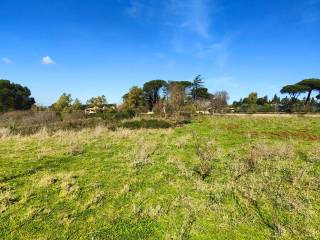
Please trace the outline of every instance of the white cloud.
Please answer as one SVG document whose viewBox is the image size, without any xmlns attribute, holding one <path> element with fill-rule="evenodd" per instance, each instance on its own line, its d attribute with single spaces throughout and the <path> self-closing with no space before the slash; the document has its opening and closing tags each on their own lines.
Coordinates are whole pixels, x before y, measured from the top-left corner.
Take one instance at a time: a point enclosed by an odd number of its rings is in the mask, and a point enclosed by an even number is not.
<svg viewBox="0 0 320 240">
<path fill-rule="evenodd" d="M 49 56 L 46 56 L 42 57 L 42 63 L 46 65 L 55 64 L 55 63 L 51 57 Z"/>
<path fill-rule="evenodd" d="M 4 57 L 3 56 L 2 61 L 3 63 L 8 64 L 12 64 L 13 62 L 10 58 Z"/>
</svg>

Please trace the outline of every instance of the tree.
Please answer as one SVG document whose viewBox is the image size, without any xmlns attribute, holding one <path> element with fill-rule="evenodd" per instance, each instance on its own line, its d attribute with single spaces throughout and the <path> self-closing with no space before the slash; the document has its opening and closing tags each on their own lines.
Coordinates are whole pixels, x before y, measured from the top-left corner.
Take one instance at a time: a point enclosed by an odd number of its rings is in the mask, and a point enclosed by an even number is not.
<svg viewBox="0 0 320 240">
<path fill-rule="evenodd" d="M 186 92 L 188 88 L 192 87 L 192 85 L 193 83 L 189 81 L 169 81 L 167 85 L 167 87 L 169 87 L 175 85 L 176 85 L 183 88 Z"/>
<path fill-rule="evenodd" d="M 152 80 L 150 81 L 145 83 L 143 87 L 144 94 L 146 102 L 147 102 L 149 112 L 150 111 L 152 111 L 154 106 L 159 102 L 160 98 L 160 90 L 167 86 L 167 82 L 163 80 Z"/>
<path fill-rule="evenodd" d="M 283 87 L 280 91 L 283 94 L 289 94 L 293 102 L 297 102 L 296 101 L 301 93 L 308 92 L 310 92 L 311 88 L 307 86 L 295 84 L 296 85 L 287 85 Z"/>
<path fill-rule="evenodd" d="M 11 83 L 9 80 L 1 80 L 0 78 L 0 112 L 4 111 L 13 110 L 29 110 L 35 102 L 34 98 L 30 97 L 31 93 L 29 89 L 18 84 Z"/>
<path fill-rule="evenodd" d="M 187 94 L 187 90 L 191 85 L 191 83 L 186 81 L 170 81 L 168 85 L 168 92 L 169 102 L 173 110 L 177 112 L 178 111 L 180 111 L 182 107 L 185 103 Z"/>
<path fill-rule="evenodd" d="M 188 95 L 187 94 L 187 93 L 192 86 L 192 83 L 188 81 L 169 81 L 167 85 L 165 87 L 165 92 L 167 95 L 168 96 L 170 95 L 170 91 L 172 91 L 173 87 L 175 90 L 179 89 L 179 91 L 182 91 L 184 96 Z"/>
<path fill-rule="evenodd" d="M 100 95 L 102 96 L 92 97 L 92 98 L 88 100 L 86 104 L 90 106 L 91 107 L 96 107 L 100 108 L 104 107 L 107 103 L 106 97 L 104 95 Z"/>
<path fill-rule="evenodd" d="M 248 97 L 247 97 L 243 99 L 243 103 L 248 104 L 252 104 L 250 105 L 255 104 L 257 104 L 258 97 L 256 92 L 253 92 L 249 94 Z"/>
<path fill-rule="evenodd" d="M 192 84 L 192 88 L 191 92 L 192 98 L 193 101 L 197 100 L 198 94 L 197 96 L 198 90 L 198 89 L 203 87 L 204 82 L 201 76 L 202 75 L 197 75 L 193 81 Z"/>
<path fill-rule="evenodd" d="M 124 106 L 125 108 L 130 109 L 136 109 L 144 107 L 145 105 L 144 93 L 142 89 L 136 86 L 133 86 L 129 91 L 128 93 L 123 96 Z"/>
<path fill-rule="evenodd" d="M 279 99 L 281 98 L 277 96 L 277 95 L 276 93 L 271 101 L 271 103 L 276 104 L 280 104 L 281 99 Z"/>
<path fill-rule="evenodd" d="M 316 90 L 319 91 L 319 95 L 320 93 L 320 79 L 313 78 L 309 79 L 306 79 L 301 81 L 296 84 L 302 86 L 306 87 L 303 89 L 308 89 L 308 94 L 306 99 L 306 103 L 308 103 L 310 100 L 311 95 L 312 91 Z M 301 91 L 304 92 L 306 91 Z"/>
<path fill-rule="evenodd" d="M 271 101 L 271 103 L 274 107 L 274 111 L 277 112 L 279 111 L 279 106 L 281 102 L 280 96 L 279 98 L 276 93 Z"/>
<path fill-rule="evenodd" d="M 268 102 L 268 97 L 266 96 L 262 97 L 264 98 L 259 98 L 257 99 L 257 103 L 258 105 L 262 105 L 262 106 L 266 104 L 268 104 L 269 100 Z"/>
<path fill-rule="evenodd" d="M 199 87 L 201 88 L 197 88 L 195 91 L 194 89 L 194 93 L 196 97 L 196 99 L 201 100 L 210 99 L 211 95 L 212 96 L 208 91 L 208 89 L 204 87 Z"/>
<path fill-rule="evenodd" d="M 74 111 L 78 111 L 82 109 L 82 104 L 79 99 L 76 98 L 73 102 L 71 106 L 71 110 Z"/>
<path fill-rule="evenodd" d="M 258 96 L 256 92 L 251 92 L 247 97 L 243 99 L 243 103 L 242 106 L 243 110 L 247 112 L 251 112 L 252 113 L 257 111 L 257 106 Z"/>
<path fill-rule="evenodd" d="M 227 105 L 228 107 L 229 94 L 225 91 L 218 91 L 212 96 L 211 103 L 211 107 L 215 109 L 217 111 L 221 112 Z"/>
<path fill-rule="evenodd" d="M 71 94 L 69 94 L 63 93 L 59 98 L 52 106 L 53 109 L 58 112 L 67 112 L 71 110 L 71 105 L 72 101 Z"/>
</svg>

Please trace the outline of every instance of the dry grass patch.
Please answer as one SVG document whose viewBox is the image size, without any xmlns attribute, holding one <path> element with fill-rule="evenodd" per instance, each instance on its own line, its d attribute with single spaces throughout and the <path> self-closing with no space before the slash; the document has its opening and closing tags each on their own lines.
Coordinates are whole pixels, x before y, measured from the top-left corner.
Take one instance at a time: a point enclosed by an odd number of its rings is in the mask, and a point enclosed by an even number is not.
<svg viewBox="0 0 320 240">
<path fill-rule="evenodd" d="M 43 176 L 38 183 L 38 186 L 43 187 L 47 187 L 58 182 L 59 178 L 57 176 L 53 175 L 51 175 L 47 174 Z"/>
<path fill-rule="evenodd" d="M 13 205 L 19 202 L 20 200 L 16 193 L 15 194 L 15 189 L 16 188 L 5 185 L 1 185 L 0 188 L 0 213 L 4 213 L 6 211 Z"/>
<path fill-rule="evenodd" d="M 85 209 L 93 208 L 97 206 L 101 205 L 106 198 L 106 194 L 102 191 L 98 191 L 94 193 L 90 198 L 90 199 L 84 206 Z"/>
<path fill-rule="evenodd" d="M 81 189 L 79 185 L 78 186 L 77 178 L 81 175 L 77 173 L 67 173 L 65 174 L 59 174 L 58 177 L 60 180 L 61 195 L 65 197 L 75 197 L 75 196 Z"/>
<path fill-rule="evenodd" d="M 140 168 L 153 163 L 153 159 L 152 157 L 155 153 L 157 149 L 157 144 L 153 142 L 147 142 L 147 141 L 143 139 L 138 142 L 137 141 L 137 145 L 133 150 L 133 151 L 129 153 L 131 156 L 132 166 L 135 168 Z"/>
<path fill-rule="evenodd" d="M 0 128 L 0 138 L 8 138 L 6 137 L 10 136 L 10 131 L 11 133 L 10 129 L 6 128 Z"/>
<path fill-rule="evenodd" d="M 178 170 L 179 174 L 179 176 L 183 176 L 187 178 L 189 178 L 193 176 L 193 171 L 189 169 L 179 156 L 175 155 L 176 156 L 169 156 L 167 162 L 174 165 Z"/>
</svg>

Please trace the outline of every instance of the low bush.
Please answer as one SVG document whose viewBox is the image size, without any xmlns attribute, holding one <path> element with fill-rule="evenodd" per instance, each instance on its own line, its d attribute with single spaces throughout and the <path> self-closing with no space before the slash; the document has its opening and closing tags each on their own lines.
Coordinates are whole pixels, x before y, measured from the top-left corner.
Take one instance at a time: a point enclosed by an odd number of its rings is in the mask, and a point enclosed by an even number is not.
<svg viewBox="0 0 320 240">
<path fill-rule="evenodd" d="M 128 119 L 132 119 L 135 115 L 135 112 L 131 110 L 128 110 L 124 111 L 118 111 L 104 112 L 97 115 L 97 117 L 101 117 L 104 120 L 112 121 L 116 121 Z"/>
<path fill-rule="evenodd" d="M 25 111 L 13 111 L 11 112 L 7 112 L 0 115 L 0 124 L 4 126 L 13 125 L 18 125 L 39 124 L 45 124 L 51 122 L 61 121 L 61 118 L 58 113 L 46 111 L 41 112 Z"/>
<path fill-rule="evenodd" d="M 29 124 L 15 125 L 10 127 L 10 133 L 13 134 L 28 135 L 33 134 L 38 132 L 43 128 L 47 128 L 45 129 L 49 132 L 54 132 L 60 130 L 80 130 L 84 128 L 93 128 L 99 125 L 104 124 L 100 119 L 92 118 L 88 118 L 90 119 L 81 119 L 69 121 L 61 121 L 53 122 L 46 124 Z"/>
<path fill-rule="evenodd" d="M 73 111 L 75 112 L 67 113 L 62 113 L 62 120 L 65 121 L 69 121 L 83 119 L 85 118 L 85 115 L 83 111 Z"/>
<path fill-rule="evenodd" d="M 167 121 L 159 119 L 140 119 L 142 120 L 138 120 L 126 121 L 120 124 L 121 127 L 132 129 L 138 129 L 143 128 L 150 129 L 169 128 L 173 126 L 173 124 Z"/>
</svg>

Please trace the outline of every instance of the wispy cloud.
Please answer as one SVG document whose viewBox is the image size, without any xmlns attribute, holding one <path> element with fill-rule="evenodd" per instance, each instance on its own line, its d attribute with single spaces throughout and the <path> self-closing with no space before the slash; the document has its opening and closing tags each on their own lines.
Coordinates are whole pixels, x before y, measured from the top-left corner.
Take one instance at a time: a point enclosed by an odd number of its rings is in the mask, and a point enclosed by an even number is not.
<svg viewBox="0 0 320 240">
<path fill-rule="evenodd" d="M 153 21 L 156 22 L 166 28 L 173 28 L 183 30 L 194 33 L 204 38 L 208 38 L 210 34 L 210 8 L 207 0 L 168 0 L 164 1 L 140 0 L 130 0 L 128 6 L 124 10 L 125 15 L 133 18 L 137 18 L 143 20 L 152 18 Z"/>
<path fill-rule="evenodd" d="M 152 18 L 158 8 L 155 6 L 154 1 L 133 0 L 132 0 L 130 0 L 129 3 L 129 4 L 124 10 L 124 14 L 130 17 L 138 19 L 148 20 Z"/>
<path fill-rule="evenodd" d="M 3 56 L 2 61 L 3 63 L 8 64 L 13 64 L 13 62 L 10 58 L 4 57 Z"/>
<path fill-rule="evenodd" d="M 206 82 L 212 86 L 215 89 L 225 90 L 226 89 L 234 89 L 239 88 L 240 85 L 236 82 L 234 77 L 230 76 L 221 76 L 217 77 L 213 77 L 206 80 Z"/>
<path fill-rule="evenodd" d="M 197 49 L 196 56 L 201 59 L 204 58 L 208 58 L 212 59 L 217 67 L 222 68 L 225 66 L 229 58 L 229 45 L 231 41 L 231 38 L 226 38 L 219 42 L 215 42 L 208 45 L 209 44 L 198 43 L 197 45 Z"/>
<path fill-rule="evenodd" d="M 210 26 L 211 22 L 210 17 L 210 8 L 207 0 L 172 0 L 167 2 L 166 6 L 167 13 L 172 16 L 171 22 L 175 27 L 179 27 L 195 33 L 202 37 L 207 38 L 210 36 Z"/>
<path fill-rule="evenodd" d="M 230 40 L 222 36 L 215 35 L 212 26 L 214 19 L 215 10 L 218 6 L 215 5 L 216 0 L 168 0 L 164 1 L 144 0 L 130 0 L 128 7 L 124 10 L 126 15 L 133 18 L 137 21 L 146 21 L 146 19 L 151 20 L 147 23 L 154 25 L 160 26 L 164 42 L 169 46 L 168 50 L 178 54 L 189 55 L 198 59 L 212 61 L 215 66 L 222 68 L 226 65 L 229 57 L 229 48 Z"/>
<path fill-rule="evenodd" d="M 55 64 L 54 60 L 49 56 L 46 56 L 42 57 L 42 63 L 46 65 L 48 65 Z"/>
<path fill-rule="evenodd" d="M 145 6 L 141 1 L 137 0 L 131 0 L 129 5 L 126 9 L 125 7 L 125 14 L 131 17 L 137 17 L 141 15 L 143 11 Z"/>
</svg>

